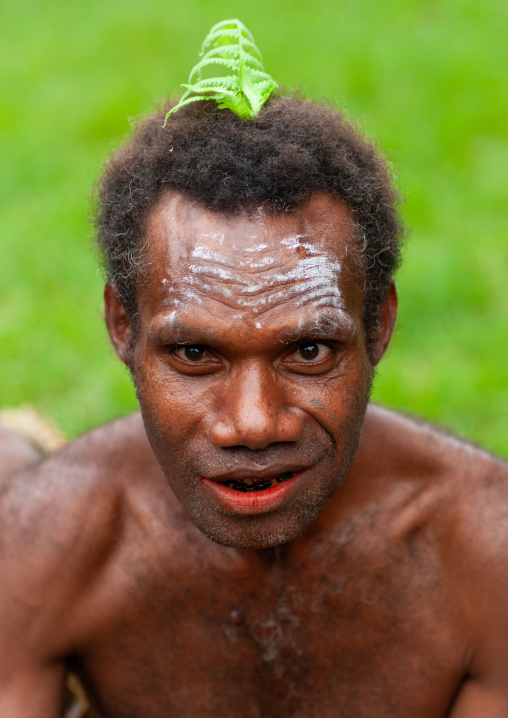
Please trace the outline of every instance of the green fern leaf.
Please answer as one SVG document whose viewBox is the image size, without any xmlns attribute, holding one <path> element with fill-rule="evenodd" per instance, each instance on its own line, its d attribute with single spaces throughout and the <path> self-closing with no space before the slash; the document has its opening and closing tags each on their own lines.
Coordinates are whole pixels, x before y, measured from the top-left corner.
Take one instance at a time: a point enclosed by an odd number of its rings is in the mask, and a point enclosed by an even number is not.
<svg viewBox="0 0 508 718">
<path fill-rule="evenodd" d="M 254 42 L 254 38 L 252 34 L 248 29 L 243 23 L 237 19 L 221 21 L 215 24 L 211 29 L 207 37 L 204 42 L 206 42 L 209 36 L 214 34 L 218 30 L 222 30 L 230 28 L 236 29 L 239 25 L 241 27 L 242 31 L 247 38 Z"/>
<path fill-rule="evenodd" d="M 193 90 L 197 92 L 202 91 L 205 85 L 211 88 L 215 88 L 218 92 L 223 87 L 233 90 L 237 90 L 237 83 L 234 78 L 226 77 L 219 77 L 200 80 L 191 84 L 184 84 L 181 86 L 188 88 L 189 92 Z"/>
<path fill-rule="evenodd" d="M 189 81 L 197 75 L 199 79 L 203 76 L 203 71 L 207 68 L 214 68 L 214 66 L 223 66 L 234 72 L 236 69 L 236 65 L 233 59 L 222 57 L 215 57 L 213 58 L 206 58 L 200 61 L 193 69 L 189 78 Z"/>
<path fill-rule="evenodd" d="M 209 36 L 203 46 L 202 52 L 208 48 L 213 49 L 213 48 L 226 46 L 230 44 L 233 45 L 238 41 L 238 33 L 220 31 L 211 36 Z M 241 43 L 243 50 L 249 52 L 252 56 L 261 61 L 261 55 L 255 43 L 241 35 Z"/>
<path fill-rule="evenodd" d="M 220 22 L 213 26 L 202 44 L 201 54 L 202 58 L 191 71 L 188 83 L 183 85 L 186 89 L 178 104 L 166 114 L 164 126 L 172 113 L 191 102 L 210 99 L 215 99 L 220 109 L 229 109 L 243 119 L 254 119 L 277 86 L 274 80 L 263 68 L 261 54 L 250 31 L 237 18 Z M 231 75 L 203 78 L 203 71 L 211 72 L 214 66 L 230 70 Z"/>
<path fill-rule="evenodd" d="M 217 64 L 228 64 L 233 71 L 236 71 L 237 67 L 238 58 L 240 54 L 240 49 L 236 46 L 228 45 L 226 46 L 214 48 L 207 53 L 205 58 L 196 65 L 191 72 L 191 77 L 199 73 L 203 68 Z M 247 55 L 244 62 L 254 70 L 259 71 L 266 76 L 261 62 L 255 58 Z"/>
</svg>

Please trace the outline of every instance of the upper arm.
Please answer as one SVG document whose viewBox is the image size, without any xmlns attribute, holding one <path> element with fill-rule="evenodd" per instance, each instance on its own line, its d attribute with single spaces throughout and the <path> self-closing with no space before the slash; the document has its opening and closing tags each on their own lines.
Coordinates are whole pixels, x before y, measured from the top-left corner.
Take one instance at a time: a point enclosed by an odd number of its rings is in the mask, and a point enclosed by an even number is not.
<svg viewBox="0 0 508 718">
<path fill-rule="evenodd" d="M 31 661 L 26 656 L 21 665 L 16 660 L 11 664 L 9 660 L 9 646 L 2 647 L 2 657 L 0 665 L 0 715 L 10 718 L 57 718 L 61 716 L 63 692 L 64 663 L 46 664 L 38 663 L 37 659 Z"/>
<path fill-rule="evenodd" d="M 13 561 L 8 551 L 3 550 L 0 554 L 0 571 L 2 578 L 0 589 L 0 715 L 12 718 L 57 718 L 60 714 L 63 687 L 64 657 L 58 655 L 55 639 L 59 631 L 52 610 L 46 611 L 45 603 L 52 604 L 48 587 L 41 586 L 41 582 L 36 579 L 32 591 L 27 583 L 22 569 L 18 571 L 17 560 Z"/>
<path fill-rule="evenodd" d="M 485 685 L 478 681 L 467 679 L 463 685 L 457 697 L 449 714 L 449 718 L 489 718 L 505 718 L 508 714 L 508 688 L 505 689 L 494 686 Z"/>
<path fill-rule="evenodd" d="M 508 467 L 501 462 L 491 461 L 486 473 L 470 485 L 466 482 L 463 487 L 464 499 L 460 502 L 464 507 L 458 533 L 457 552 L 451 569 L 458 578 L 456 590 L 464 610 L 464 631 L 469 637 L 466 678 L 453 707 L 450 718 L 503 718 L 508 715 Z"/>
<path fill-rule="evenodd" d="M 2 483 L 0 495 L 0 716 L 15 718 L 57 718 L 61 712 L 65 666 L 65 639 L 61 617 L 66 608 L 64 578 L 61 573 L 61 555 L 58 548 L 57 535 L 50 527 L 59 524 L 51 515 L 51 503 L 43 493 L 38 469 L 32 474 L 19 474 Z"/>
<path fill-rule="evenodd" d="M 93 466 L 83 458 L 77 460 L 71 449 L 60 457 L 50 458 L 28 472 L 11 476 L 0 488 L 0 716 L 8 718 L 56 718 L 61 714 L 66 660 L 75 653 L 75 633 L 77 625 L 86 629 L 89 614 L 83 608 L 84 604 L 93 608 L 93 588 L 99 575 L 107 565 L 115 544 L 111 534 L 113 512 L 119 510 L 115 492 L 97 480 Z"/>
</svg>

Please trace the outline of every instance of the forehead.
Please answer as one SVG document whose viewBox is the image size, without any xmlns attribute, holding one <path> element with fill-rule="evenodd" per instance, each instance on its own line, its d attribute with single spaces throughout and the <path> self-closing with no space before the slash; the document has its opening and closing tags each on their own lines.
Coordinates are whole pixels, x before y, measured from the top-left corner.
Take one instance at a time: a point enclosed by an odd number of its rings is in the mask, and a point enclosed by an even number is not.
<svg viewBox="0 0 508 718">
<path fill-rule="evenodd" d="M 301 258 L 317 252 L 345 261 L 354 248 L 354 228 L 350 213 L 345 203 L 324 193 L 316 193 L 305 206 L 292 211 L 280 213 L 266 213 L 261 206 L 258 210 L 228 216 L 222 213 L 210 211 L 176 192 L 169 192 L 162 197 L 149 214 L 146 225 L 146 233 L 151 260 L 150 265 L 150 275 L 155 280 L 157 274 L 165 273 L 169 269 L 174 276 L 185 270 L 190 262 L 198 258 L 213 262 L 215 258 L 230 256 L 231 262 L 243 258 L 253 266 L 260 254 L 283 255 L 287 258 Z"/>
<path fill-rule="evenodd" d="M 272 319 L 292 311 L 306 314 L 321 307 L 342 311 L 357 300 L 359 282 L 355 273 L 354 228 L 349 210 L 343 202 L 325 194 L 317 194 L 302 208 L 283 213 L 268 213 L 261 209 L 231 216 L 209 210 L 173 191 L 165 195 L 153 209 L 148 219 L 146 228 L 149 256 L 148 275 L 139 292 L 140 305 L 149 306 L 155 311 L 173 310 L 196 317 L 201 311 L 226 318 L 225 310 L 237 311 L 229 318 L 256 319 L 263 314 Z"/>
</svg>

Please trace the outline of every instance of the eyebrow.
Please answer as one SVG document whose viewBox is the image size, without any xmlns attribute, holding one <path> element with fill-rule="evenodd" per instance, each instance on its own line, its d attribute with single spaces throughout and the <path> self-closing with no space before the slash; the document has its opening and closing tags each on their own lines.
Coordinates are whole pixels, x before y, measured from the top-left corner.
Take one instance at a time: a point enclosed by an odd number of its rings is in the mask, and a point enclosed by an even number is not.
<svg viewBox="0 0 508 718">
<path fill-rule="evenodd" d="M 193 327 L 179 320 L 172 319 L 168 321 L 163 320 L 155 323 L 150 328 L 148 334 L 150 342 L 168 342 L 181 343 L 212 344 L 220 341 L 221 332 L 216 332 L 208 328 L 205 330 Z"/>
<path fill-rule="evenodd" d="M 284 328 L 278 334 L 277 339 L 279 343 L 289 345 L 307 339 L 350 340 L 355 334 L 355 326 L 353 320 L 343 310 L 338 311 L 322 313 L 314 319 L 290 328 Z M 148 334 L 150 342 L 173 342 L 179 344 L 192 343 L 210 345 L 221 344 L 223 336 L 222 332 L 213 330 L 209 326 L 205 329 L 190 326 L 185 322 L 171 316 L 161 318 L 150 327 Z"/>
<path fill-rule="evenodd" d="M 282 330 L 279 334 L 278 341 L 284 344 L 291 344 L 296 343 L 304 339 L 340 339 L 344 340 L 351 339 L 355 333 L 354 321 L 344 312 L 340 311 L 333 315 L 327 314 L 318 315 L 315 320 L 308 321 L 294 328 L 286 329 Z"/>
</svg>

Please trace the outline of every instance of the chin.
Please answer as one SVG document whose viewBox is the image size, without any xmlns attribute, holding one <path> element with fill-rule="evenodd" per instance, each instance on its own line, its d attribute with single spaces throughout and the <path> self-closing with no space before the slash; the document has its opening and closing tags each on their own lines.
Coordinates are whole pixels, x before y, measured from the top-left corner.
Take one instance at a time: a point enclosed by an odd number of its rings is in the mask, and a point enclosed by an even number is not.
<svg viewBox="0 0 508 718">
<path fill-rule="evenodd" d="M 198 527 L 207 538 L 223 546 L 230 548 L 250 550 L 260 550 L 270 548 L 274 548 L 289 543 L 305 532 L 305 528 L 300 528 L 297 530 L 289 531 L 282 529 L 279 531 L 258 533 L 251 531 L 247 531 L 240 529 L 236 531 L 221 530 L 216 528 L 204 528 Z"/>
<path fill-rule="evenodd" d="M 278 547 L 291 542 L 303 534 L 307 527 L 289 532 L 285 530 L 269 533 L 265 532 L 257 534 L 251 531 L 246 532 L 241 530 L 237 531 L 223 531 L 215 529 L 200 529 L 205 536 L 216 543 L 229 548 L 249 550 L 259 550 Z"/>
<path fill-rule="evenodd" d="M 235 516 L 219 510 L 213 511 L 211 515 L 204 515 L 194 516 L 189 513 L 189 517 L 200 531 L 209 539 L 225 547 L 250 550 L 259 550 L 276 547 L 292 542 L 307 531 L 316 519 L 324 506 L 332 496 L 336 487 L 326 495 L 319 498 L 314 496 L 314 501 L 301 505 L 293 506 L 287 505 L 283 509 L 256 516 Z"/>
</svg>

